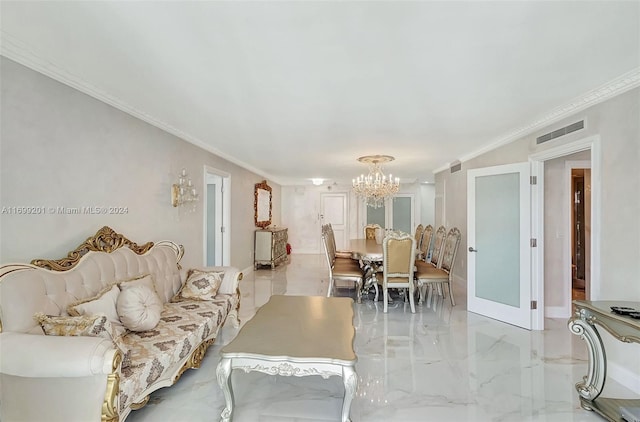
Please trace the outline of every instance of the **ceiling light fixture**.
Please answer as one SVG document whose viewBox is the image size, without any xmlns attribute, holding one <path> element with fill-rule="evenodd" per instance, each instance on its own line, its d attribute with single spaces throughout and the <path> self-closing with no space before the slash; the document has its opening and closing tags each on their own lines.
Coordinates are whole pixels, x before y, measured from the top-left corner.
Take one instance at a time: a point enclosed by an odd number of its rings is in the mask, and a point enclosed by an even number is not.
<svg viewBox="0 0 640 422">
<path fill-rule="evenodd" d="M 383 173 L 381 164 L 392 161 L 396 158 L 386 155 L 370 155 L 357 158 L 358 161 L 369 165 L 369 173 L 365 177 L 364 173 L 352 181 L 353 189 L 356 195 L 362 198 L 367 206 L 378 208 L 384 206 L 384 201 L 398 193 L 400 182 L 398 177 L 394 178 L 390 173 L 388 177 Z"/>
<path fill-rule="evenodd" d="M 193 183 L 191 178 L 187 175 L 186 169 L 183 168 L 180 173 L 178 179 L 178 183 L 172 185 L 171 190 L 171 202 L 174 207 L 183 207 L 190 212 L 195 211 L 199 196 Z"/>
</svg>

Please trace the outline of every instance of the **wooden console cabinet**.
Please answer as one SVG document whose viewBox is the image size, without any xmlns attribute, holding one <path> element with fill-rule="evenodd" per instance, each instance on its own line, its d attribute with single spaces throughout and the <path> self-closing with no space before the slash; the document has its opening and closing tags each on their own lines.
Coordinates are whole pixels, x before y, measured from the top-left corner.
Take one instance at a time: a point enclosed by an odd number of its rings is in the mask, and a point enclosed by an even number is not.
<svg viewBox="0 0 640 422">
<path fill-rule="evenodd" d="M 255 235 L 254 260 L 254 268 L 257 269 L 261 265 L 270 265 L 272 269 L 280 263 L 287 260 L 287 253 L 286 246 L 288 239 L 288 228 L 265 228 L 267 229 L 256 230 Z"/>
<path fill-rule="evenodd" d="M 640 343 L 640 320 L 634 319 L 629 316 L 617 315 L 611 311 L 611 306 L 622 306 L 640 309 L 640 302 L 606 301 L 574 301 L 575 309 L 575 314 L 569 321 L 568 328 L 573 334 L 581 336 L 586 342 L 589 352 L 588 372 L 584 379 L 576 384 L 576 389 L 580 397 L 581 406 L 585 409 L 594 411 L 609 421 L 621 421 L 621 407 L 632 408 L 640 408 L 640 399 L 622 399 L 599 397 L 605 383 L 607 362 L 604 346 L 598 331 L 598 327 L 607 331 L 615 338 L 624 343 Z"/>
</svg>

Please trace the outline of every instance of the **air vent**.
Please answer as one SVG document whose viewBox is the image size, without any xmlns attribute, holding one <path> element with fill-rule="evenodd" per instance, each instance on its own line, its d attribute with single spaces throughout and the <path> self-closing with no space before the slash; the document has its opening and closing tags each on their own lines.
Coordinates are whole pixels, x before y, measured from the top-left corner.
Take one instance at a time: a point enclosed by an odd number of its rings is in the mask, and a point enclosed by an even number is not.
<svg viewBox="0 0 640 422">
<path fill-rule="evenodd" d="M 580 130 L 584 128 L 584 120 L 582 120 L 567 126 L 541 136 L 536 139 L 536 143 L 539 144 L 546 142 L 576 131 Z"/>
<path fill-rule="evenodd" d="M 456 162 L 451 163 L 450 170 L 452 174 L 461 170 L 461 163 L 460 161 L 456 161 Z"/>
</svg>

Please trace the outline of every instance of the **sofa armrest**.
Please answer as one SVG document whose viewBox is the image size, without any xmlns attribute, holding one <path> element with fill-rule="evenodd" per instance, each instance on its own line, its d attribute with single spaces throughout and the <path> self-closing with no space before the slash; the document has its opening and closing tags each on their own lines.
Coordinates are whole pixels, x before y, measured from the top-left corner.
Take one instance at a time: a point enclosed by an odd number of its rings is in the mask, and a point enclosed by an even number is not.
<svg viewBox="0 0 640 422">
<path fill-rule="evenodd" d="M 240 280 L 242 280 L 243 274 L 236 267 L 228 266 L 216 266 L 212 267 L 208 267 L 198 268 L 198 270 L 203 271 L 224 271 L 225 273 L 222 283 L 219 290 L 219 293 L 228 294 L 234 294 L 237 292 Z"/>
<path fill-rule="evenodd" d="M 13 376 L 38 378 L 75 377 L 84 377 L 111 373 L 115 355 L 118 351 L 111 341 L 103 338 L 79 336 L 72 337 L 58 336 L 51 336 L 10 332 L 0 333 L 0 373 Z"/>
</svg>

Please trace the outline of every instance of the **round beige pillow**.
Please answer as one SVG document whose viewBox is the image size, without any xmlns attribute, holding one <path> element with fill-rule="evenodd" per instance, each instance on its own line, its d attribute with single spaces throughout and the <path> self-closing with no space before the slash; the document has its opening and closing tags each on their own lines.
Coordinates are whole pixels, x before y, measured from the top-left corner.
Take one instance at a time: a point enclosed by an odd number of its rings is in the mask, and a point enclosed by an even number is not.
<svg viewBox="0 0 640 422">
<path fill-rule="evenodd" d="M 146 331 L 155 328 L 159 321 L 162 309 L 162 303 L 156 292 L 147 286 L 141 284 L 125 289 L 119 294 L 116 305 L 118 315 L 123 325 L 130 331 Z"/>
</svg>

